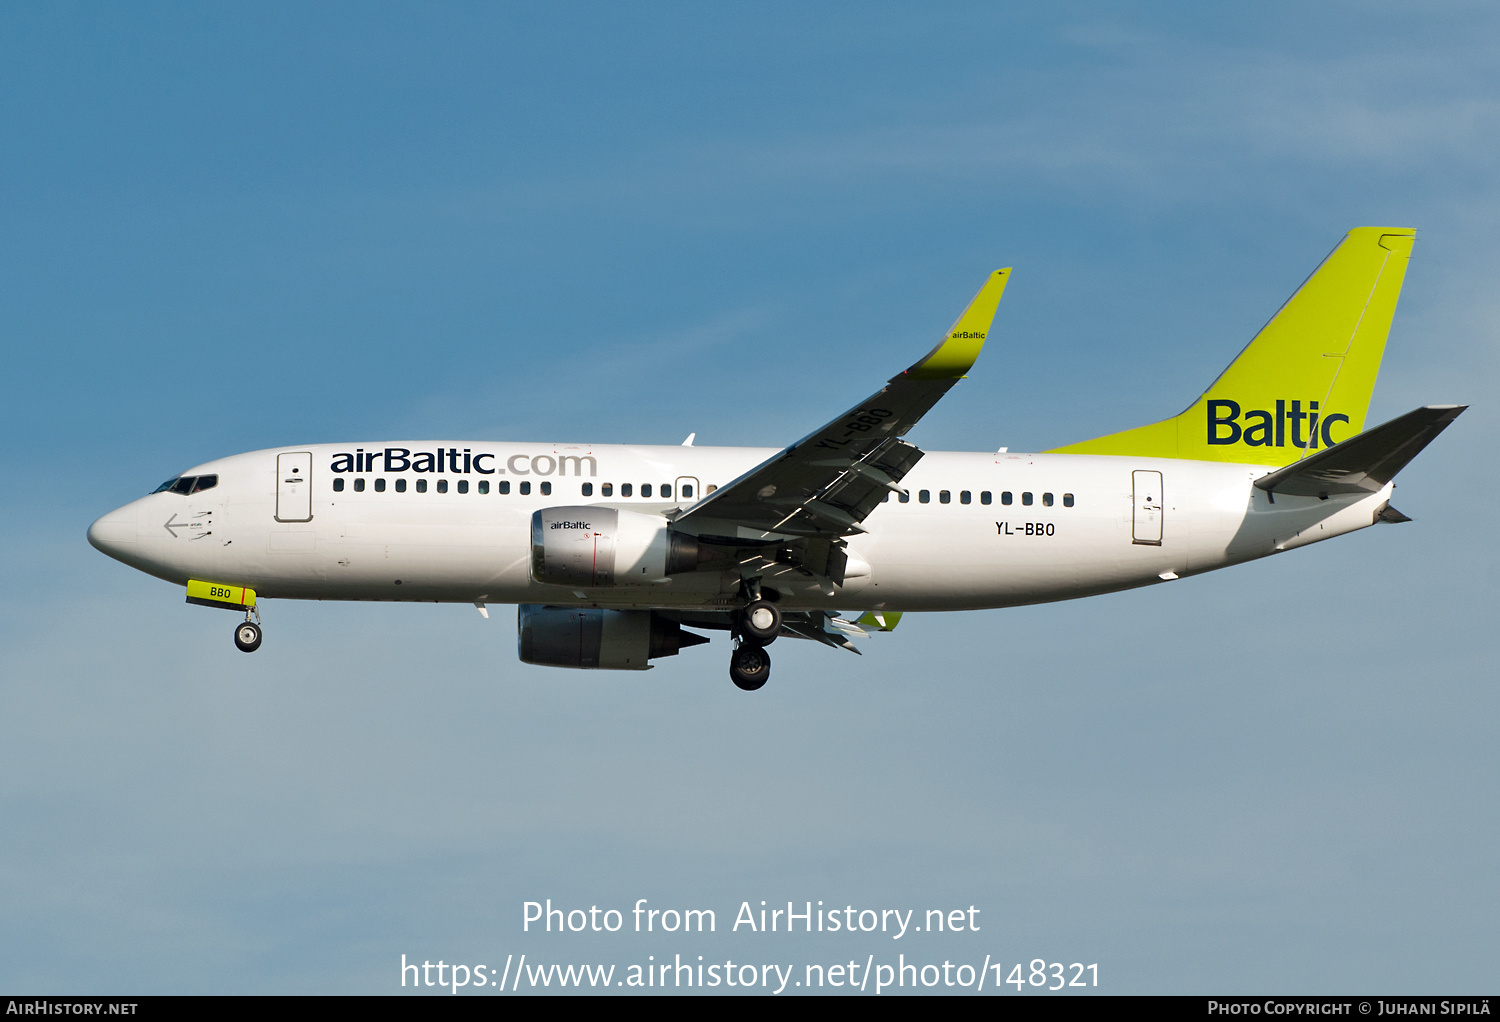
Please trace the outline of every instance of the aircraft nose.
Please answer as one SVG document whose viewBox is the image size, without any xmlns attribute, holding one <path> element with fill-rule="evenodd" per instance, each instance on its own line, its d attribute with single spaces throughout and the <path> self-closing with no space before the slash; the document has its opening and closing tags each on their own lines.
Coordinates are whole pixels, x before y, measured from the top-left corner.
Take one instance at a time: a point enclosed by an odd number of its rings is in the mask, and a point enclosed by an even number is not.
<svg viewBox="0 0 1500 1022">
<path fill-rule="evenodd" d="M 137 548 L 137 508 L 132 504 L 115 510 L 101 517 L 90 526 L 87 535 L 89 542 L 97 549 L 109 556 L 123 560 L 134 554 Z"/>
</svg>

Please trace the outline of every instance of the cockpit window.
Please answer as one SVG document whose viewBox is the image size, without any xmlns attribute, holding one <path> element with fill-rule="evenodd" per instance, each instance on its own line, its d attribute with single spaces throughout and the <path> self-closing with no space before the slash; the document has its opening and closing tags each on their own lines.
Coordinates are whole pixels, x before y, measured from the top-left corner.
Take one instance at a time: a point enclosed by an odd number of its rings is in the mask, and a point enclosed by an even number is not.
<svg viewBox="0 0 1500 1022">
<path fill-rule="evenodd" d="M 203 491 L 215 487 L 218 482 L 218 476 L 213 474 L 194 477 L 190 476 L 176 477 L 161 484 L 153 493 L 170 492 L 186 495 Z"/>
</svg>

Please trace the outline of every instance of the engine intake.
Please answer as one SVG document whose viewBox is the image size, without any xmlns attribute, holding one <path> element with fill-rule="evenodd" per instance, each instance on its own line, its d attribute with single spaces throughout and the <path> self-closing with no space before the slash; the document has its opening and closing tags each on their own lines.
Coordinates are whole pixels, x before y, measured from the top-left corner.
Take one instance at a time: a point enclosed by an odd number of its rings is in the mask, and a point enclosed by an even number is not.
<svg viewBox="0 0 1500 1022">
<path fill-rule="evenodd" d="M 673 574 L 693 570 L 703 558 L 696 537 L 674 531 L 668 521 L 660 516 L 595 506 L 541 508 L 532 515 L 531 552 L 531 575 L 536 582 L 577 587 L 600 587 L 654 584 Z"/>
<path fill-rule="evenodd" d="M 648 660 L 678 654 L 681 648 L 708 642 L 707 638 L 684 630 L 675 622 L 656 612 L 644 610 L 610 610 L 595 608 L 570 608 L 536 605 L 521 605 L 518 609 L 518 653 L 521 661 L 537 665 L 585 669 L 644 670 L 649 668 Z"/>
</svg>

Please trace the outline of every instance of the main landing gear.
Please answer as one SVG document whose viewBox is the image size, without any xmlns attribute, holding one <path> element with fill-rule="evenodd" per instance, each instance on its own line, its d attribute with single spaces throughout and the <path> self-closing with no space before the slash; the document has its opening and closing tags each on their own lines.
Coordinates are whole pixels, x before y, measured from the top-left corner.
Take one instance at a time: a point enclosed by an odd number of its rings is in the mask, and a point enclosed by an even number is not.
<svg viewBox="0 0 1500 1022">
<path fill-rule="evenodd" d="M 239 650 L 246 653 L 254 652 L 260 647 L 263 637 L 260 625 L 258 612 L 247 610 L 245 621 L 236 626 L 234 633 L 234 643 Z M 256 619 L 252 621 L 252 612 Z"/>
<path fill-rule="evenodd" d="M 764 686 L 770 675 L 770 657 L 765 648 L 779 635 L 782 624 L 782 615 L 774 603 L 761 597 L 757 591 L 750 603 L 739 612 L 734 633 L 737 644 L 731 656 L 730 678 L 737 687 L 745 691 L 754 691 Z"/>
</svg>

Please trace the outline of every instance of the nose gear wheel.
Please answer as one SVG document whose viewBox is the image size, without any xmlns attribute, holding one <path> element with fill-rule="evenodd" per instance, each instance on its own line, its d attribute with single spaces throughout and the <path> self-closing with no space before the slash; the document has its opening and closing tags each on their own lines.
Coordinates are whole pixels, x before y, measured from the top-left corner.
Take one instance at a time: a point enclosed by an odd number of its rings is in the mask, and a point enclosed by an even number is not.
<svg viewBox="0 0 1500 1022">
<path fill-rule="evenodd" d="M 247 619 L 247 620 L 237 625 L 234 632 L 234 643 L 240 651 L 248 653 L 253 652 L 261 646 L 263 636 L 261 628 L 258 624 Z"/>
</svg>

